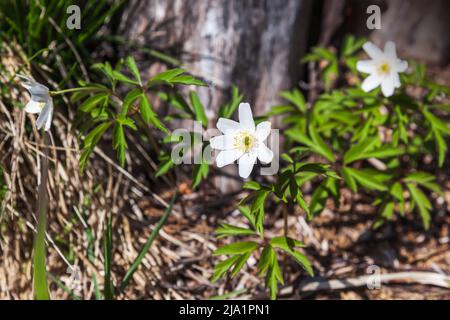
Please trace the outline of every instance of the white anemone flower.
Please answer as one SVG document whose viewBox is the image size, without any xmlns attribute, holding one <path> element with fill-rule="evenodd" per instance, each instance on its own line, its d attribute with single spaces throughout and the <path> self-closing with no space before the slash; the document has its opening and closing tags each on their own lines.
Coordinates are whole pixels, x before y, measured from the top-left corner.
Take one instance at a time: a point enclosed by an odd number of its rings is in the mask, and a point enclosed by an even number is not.
<svg viewBox="0 0 450 320">
<path fill-rule="evenodd" d="M 241 103 L 239 106 L 239 122 L 224 118 L 220 118 L 217 123 L 217 128 L 224 134 L 210 139 L 210 144 L 212 148 L 220 150 L 216 160 L 217 166 L 222 167 L 232 163 L 238 160 L 239 170 L 239 175 L 244 179 L 248 178 L 252 171 L 254 165 L 258 159 L 263 163 L 270 163 L 273 158 L 273 153 L 264 143 L 271 131 L 271 123 L 267 121 L 262 122 L 255 126 L 251 109 L 249 103 Z"/>
<path fill-rule="evenodd" d="M 21 81 L 22 86 L 26 88 L 30 92 L 31 98 L 27 104 L 25 108 L 25 112 L 32 114 L 40 113 L 36 122 L 36 127 L 39 129 L 44 128 L 45 131 L 49 131 L 51 126 L 52 119 L 53 113 L 53 102 L 47 87 L 37 82 L 32 79 L 22 75 L 18 75 Z"/>
<path fill-rule="evenodd" d="M 381 89 L 384 96 L 388 97 L 394 94 L 395 89 L 401 86 L 399 75 L 400 72 L 404 72 L 408 67 L 407 61 L 400 60 L 397 56 L 395 44 L 389 40 L 385 45 L 384 52 L 377 47 L 372 42 L 368 42 L 363 45 L 363 48 L 372 60 L 366 60 L 358 61 L 356 68 L 361 72 L 371 74 L 362 82 L 362 88 L 366 93 L 381 85 Z"/>
</svg>

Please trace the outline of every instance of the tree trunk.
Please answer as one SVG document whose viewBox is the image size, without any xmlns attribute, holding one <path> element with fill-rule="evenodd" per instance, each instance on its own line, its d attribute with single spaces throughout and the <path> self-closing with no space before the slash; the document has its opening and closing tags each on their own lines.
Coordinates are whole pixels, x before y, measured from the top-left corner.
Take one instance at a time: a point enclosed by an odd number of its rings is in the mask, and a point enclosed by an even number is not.
<svg viewBox="0 0 450 320">
<path fill-rule="evenodd" d="M 229 0 L 153 0 L 147 1 L 131 0 L 125 12 L 127 18 L 121 27 L 123 36 L 142 44 L 151 43 L 159 48 L 176 49 L 178 56 L 189 71 L 211 81 L 212 85 L 208 88 L 201 90 L 202 102 L 215 112 L 229 92 L 231 84 L 237 85 L 258 114 L 262 114 L 279 101 L 278 96 L 279 91 L 290 88 L 300 77 L 300 67 L 299 60 L 305 49 L 309 22 L 310 0 L 255 1 Z"/>
<path fill-rule="evenodd" d="M 212 83 L 208 88 L 197 88 L 201 100 L 208 110 L 207 114 L 211 122 L 215 121 L 218 109 L 228 98 L 232 84 L 236 84 L 244 95 L 244 100 L 251 104 L 254 115 L 262 115 L 273 106 L 280 102 L 279 92 L 293 87 L 301 76 L 301 66 L 299 61 L 307 46 L 309 20 L 311 7 L 311 0 L 255 0 L 251 1 L 233 0 L 157 0 L 143 1 L 133 0 L 128 3 L 124 13 L 126 18 L 119 29 L 126 38 L 174 53 L 182 62 L 189 72 L 202 77 Z M 222 189 L 228 189 L 230 180 L 222 180 L 221 185 Z"/>
</svg>

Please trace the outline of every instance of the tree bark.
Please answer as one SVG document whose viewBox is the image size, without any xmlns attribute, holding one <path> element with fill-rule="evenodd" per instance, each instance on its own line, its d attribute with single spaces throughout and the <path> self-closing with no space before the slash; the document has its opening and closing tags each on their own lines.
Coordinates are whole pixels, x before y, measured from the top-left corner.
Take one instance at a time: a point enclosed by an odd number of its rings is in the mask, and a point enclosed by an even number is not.
<svg viewBox="0 0 450 320">
<path fill-rule="evenodd" d="M 301 77 L 301 68 L 300 59 L 307 47 L 311 0 L 282 0 L 278 1 L 268 0 L 154 0 L 146 1 L 132 0 L 127 4 L 119 31 L 128 39 L 141 44 L 147 44 L 173 54 L 182 61 L 184 67 L 190 72 L 203 78 L 210 82 L 210 86 L 203 88 L 196 88 L 202 102 L 207 109 L 207 115 L 213 127 L 219 107 L 228 99 L 232 83 L 236 85 L 244 95 L 244 101 L 251 103 L 254 115 L 262 115 L 279 102 L 279 91 L 292 88 Z M 223 190 L 233 189 L 236 185 L 231 179 L 218 179 L 218 185 Z M 235 174 L 237 169 L 229 167 L 228 173 Z"/>
<path fill-rule="evenodd" d="M 159 48 L 165 48 L 175 52 L 189 71 L 211 81 L 211 87 L 200 90 L 202 102 L 212 111 L 216 111 L 228 96 L 231 84 L 237 85 L 244 94 L 246 101 L 250 102 L 255 113 L 261 115 L 279 101 L 278 95 L 280 90 L 288 89 L 301 77 L 299 59 L 306 49 L 309 20 L 310 0 L 283 0 L 279 1 L 263 0 L 244 1 L 240 0 L 153 0 L 147 1 L 131 0 L 125 12 L 127 17 L 121 27 L 121 32 L 126 37 L 142 44 L 151 43 Z M 216 113 L 210 113 L 212 119 Z"/>
</svg>

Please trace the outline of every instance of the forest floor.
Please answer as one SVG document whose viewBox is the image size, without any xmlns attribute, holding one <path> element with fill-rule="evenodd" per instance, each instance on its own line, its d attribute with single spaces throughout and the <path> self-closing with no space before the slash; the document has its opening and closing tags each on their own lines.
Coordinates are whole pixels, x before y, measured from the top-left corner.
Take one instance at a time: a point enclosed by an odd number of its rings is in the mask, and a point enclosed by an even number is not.
<svg viewBox="0 0 450 320">
<path fill-rule="evenodd" d="M 301 211 L 289 212 L 288 234 L 306 243 L 304 250 L 312 262 L 316 277 L 310 278 L 291 259 L 286 259 L 283 268 L 286 285 L 280 289 L 280 299 L 450 299 L 450 289 L 430 284 L 443 283 L 435 278 L 450 273 L 450 170 L 436 170 L 444 196 L 435 195 L 436 209 L 433 214 L 430 230 L 425 231 L 417 214 L 399 217 L 375 230 L 371 227 L 377 216 L 369 195 L 355 195 L 344 188 L 337 206 L 330 200 L 322 214 L 307 222 Z M 154 164 L 145 155 L 144 148 L 134 141 L 136 166 L 126 171 L 115 165 L 113 151 L 106 155 L 101 151 L 96 153 L 84 178 L 78 177 L 77 140 L 70 130 L 60 130 L 68 120 L 58 113 L 56 124 L 50 181 L 51 205 L 48 233 L 48 270 L 50 275 L 52 298 L 64 299 L 76 296 L 87 299 L 95 298 L 95 283 L 103 284 L 103 270 L 102 236 L 106 215 L 111 212 L 113 217 L 113 282 L 117 285 L 130 266 L 166 208 L 160 204 L 169 203 L 175 188 L 161 188 L 161 181 L 154 183 L 148 166 Z M 211 253 L 226 241 L 215 237 L 214 230 L 223 222 L 239 225 L 244 221 L 235 206 L 246 192 L 222 194 L 208 181 L 197 191 L 191 190 L 189 178 L 179 179 L 177 187 L 182 195 L 129 286 L 118 298 L 123 299 L 208 299 L 212 298 L 267 299 L 264 283 L 256 274 L 256 259 L 251 259 L 235 279 L 226 278 L 216 283 L 210 283 L 215 264 L 220 260 Z M 18 109 L 11 115 L 4 110 L 6 116 L 0 127 L 5 136 L 0 149 L 8 150 L 3 157 L 8 168 L 17 161 L 17 176 L 19 188 L 16 193 L 19 212 L 7 205 L 0 246 L 0 299 L 32 299 L 31 280 L 31 258 L 34 200 L 37 168 L 39 164 L 34 157 L 17 156 L 22 154 L 34 154 L 39 148 L 38 134 L 34 137 L 20 136 L 18 152 L 9 158 L 12 148 L 6 141 L 13 136 L 9 131 L 14 127 L 17 132 L 23 132 L 25 117 Z M 283 219 L 280 207 L 273 203 L 266 210 L 267 236 L 283 235 Z M 398 278 L 375 289 L 369 289 L 365 276 L 371 276 L 370 270 L 380 272 L 381 276 L 407 272 L 406 277 Z M 437 81 L 450 85 L 450 68 L 435 74 Z M 422 273 L 411 282 L 408 276 L 416 272 L 434 273 L 431 279 Z M 80 270 L 75 278 L 67 268 L 73 264 Z"/>
</svg>

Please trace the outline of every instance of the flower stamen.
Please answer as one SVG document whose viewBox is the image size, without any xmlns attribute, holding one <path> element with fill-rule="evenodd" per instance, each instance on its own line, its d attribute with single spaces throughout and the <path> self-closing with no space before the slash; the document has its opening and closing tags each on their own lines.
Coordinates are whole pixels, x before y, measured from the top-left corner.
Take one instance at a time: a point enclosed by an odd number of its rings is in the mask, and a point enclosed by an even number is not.
<svg viewBox="0 0 450 320">
<path fill-rule="evenodd" d="M 234 147 L 239 150 L 243 152 L 248 152 L 253 148 L 255 141 L 255 137 L 248 132 L 246 131 L 241 131 L 235 136 L 234 141 Z"/>
<path fill-rule="evenodd" d="M 384 75 L 386 75 L 390 73 L 390 69 L 391 69 L 388 63 L 385 62 L 381 64 L 378 68 L 378 70 L 379 74 Z"/>
</svg>

